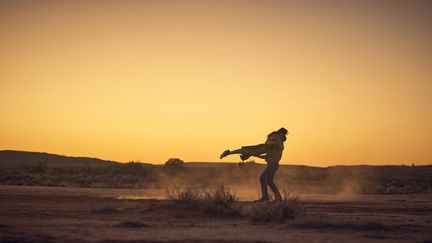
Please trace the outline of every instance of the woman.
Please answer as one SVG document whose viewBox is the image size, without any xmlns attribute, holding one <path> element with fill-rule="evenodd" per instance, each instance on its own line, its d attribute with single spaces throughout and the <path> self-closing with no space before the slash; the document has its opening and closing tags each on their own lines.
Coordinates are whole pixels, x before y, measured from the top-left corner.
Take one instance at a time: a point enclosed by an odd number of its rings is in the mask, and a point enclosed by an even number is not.
<svg viewBox="0 0 432 243">
<path fill-rule="evenodd" d="M 248 159 L 251 155 L 259 158 L 265 159 L 267 165 L 265 169 L 262 173 L 260 177 L 261 188 L 262 196 L 258 201 L 268 201 L 269 197 L 267 189 L 268 185 L 275 195 L 275 201 L 279 201 L 283 199 L 274 181 L 275 172 L 278 170 L 280 161 L 284 147 L 283 143 L 286 141 L 286 137 L 289 132 L 284 128 L 280 128 L 280 129 L 269 134 L 265 143 L 252 146 L 243 146 L 239 149 L 231 151 L 227 150 L 222 153 L 220 157 L 221 159 L 229 155 L 234 154 L 240 154 L 240 158 L 244 160 Z"/>
</svg>

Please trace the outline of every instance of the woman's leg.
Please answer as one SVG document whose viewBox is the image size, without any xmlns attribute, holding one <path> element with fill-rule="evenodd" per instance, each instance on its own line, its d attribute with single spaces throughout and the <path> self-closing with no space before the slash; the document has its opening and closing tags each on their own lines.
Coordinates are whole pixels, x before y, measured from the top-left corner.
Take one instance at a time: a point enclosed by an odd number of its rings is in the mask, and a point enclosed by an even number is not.
<svg viewBox="0 0 432 243">
<path fill-rule="evenodd" d="M 242 148 L 234 150 L 230 151 L 232 150 L 229 151 L 229 155 L 234 154 L 243 154 L 244 151 L 245 153 L 244 149 L 240 149 Z"/>
<path fill-rule="evenodd" d="M 235 150 L 231 150 L 233 151 L 227 150 L 226 150 L 220 155 L 220 159 L 221 159 L 229 155 L 236 154 L 243 154 L 244 150 L 243 152 L 243 149 L 239 149 Z"/>
<path fill-rule="evenodd" d="M 243 146 L 242 148 L 230 151 L 231 150 L 227 150 L 222 153 L 220 157 L 221 159 L 229 155 L 236 154 L 241 154 L 241 159 L 243 160 L 247 159 L 251 156 L 254 156 L 263 154 L 267 152 L 268 152 L 269 149 L 271 149 L 271 145 L 265 144 L 257 144 L 259 145 L 247 146 Z"/>
<path fill-rule="evenodd" d="M 239 148 L 241 149 L 231 150 L 233 151 L 228 150 L 224 151 L 220 156 L 220 160 L 221 159 L 229 155 L 236 154 L 240 154 L 240 157 L 243 161 L 248 159 L 252 155 L 250 155 L 248 150 L 243 148 Z"/>
</svg>

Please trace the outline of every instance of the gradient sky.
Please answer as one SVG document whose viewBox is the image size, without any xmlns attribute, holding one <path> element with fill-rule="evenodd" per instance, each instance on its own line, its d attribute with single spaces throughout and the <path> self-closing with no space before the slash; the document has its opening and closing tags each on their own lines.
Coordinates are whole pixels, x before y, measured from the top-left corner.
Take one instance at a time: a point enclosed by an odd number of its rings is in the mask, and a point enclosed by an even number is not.
<svg viewBox="0 0 432 243">
<path fill-rule="evenodd" d="M 144 162 L 162 163 L 171 157 L 178 157 L 186 161 L 219 161 L 219 154 L 225 149 L 264 142 L 266 134 L 283 126 L 290 131 L 282 163 L 325 166 L 339 164 L 432 164 L 432 5 L 426 1 L 333 1 L 305 1 L 154 1 L 0 1 L 0 149 L 41 151 L 76 156 L 88 156 L 123 161 L 138 160 Z M 222 161 L 239 161 L 238 157 L 228 157 Z"/>
</svg>

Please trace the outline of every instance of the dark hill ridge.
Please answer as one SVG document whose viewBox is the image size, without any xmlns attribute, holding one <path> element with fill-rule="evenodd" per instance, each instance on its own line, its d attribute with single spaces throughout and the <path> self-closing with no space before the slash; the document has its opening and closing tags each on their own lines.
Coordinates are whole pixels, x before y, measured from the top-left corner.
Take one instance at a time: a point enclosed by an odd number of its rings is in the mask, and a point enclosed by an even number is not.
<svg viewBox="0 0 432 243">
<path fill-rule="evenodd" d="M 120 163 L 119 162 L 86 157 L 72 157 L 46 153 L 36 152 L 15 151 L 11 150 L 2 150 L 0 153 L 0 162 L 4 165 L 28 165 L 37 163 L 42 162 L 49 166 L 101 166 Z"/>
<path fill-rule="evenodd" d="M 103 160 L 98 158 L 84 157 L 77 157 L 60 155 L 41 152 L 15 151 L 16 150 L 0 150 L 0 163 L 6 166 L 11 165 L 27 165 L 42 162 L 49 166 L 101 166 L 117 164 L 125 164 L 117 161 Z M 432 165 L 427 165 L 411 167 L 412 166 L 388 165 L 340 165 L 324 167 L 309 166 L 303 165 L 281 164 L 281 167 L 286 167 L 286 168 L 323 171 L 332 170 L 340 170 L 344 171 L 349 170 L 374 170 L 391 169 L 395 170 L 406 169 L 418 169 L 422 170 L 426 169 L 429 173 L 432 169 Z M 238 162 L 185 162 L 186 167 L 205 168 L 210 168 L 238 166 Z M 262 162 L 254 165 L 262 166 L 266 163 Z M 143 165 L 154 165 L 149 163 L 139 163 Z"/>
</svg>

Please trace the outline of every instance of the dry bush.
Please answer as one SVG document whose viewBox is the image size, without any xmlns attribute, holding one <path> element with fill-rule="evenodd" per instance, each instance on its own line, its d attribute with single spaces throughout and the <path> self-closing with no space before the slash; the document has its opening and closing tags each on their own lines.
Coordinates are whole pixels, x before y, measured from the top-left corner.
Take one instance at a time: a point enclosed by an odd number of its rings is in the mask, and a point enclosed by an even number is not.
<svg viewBox="0 0 432 243">
<path fill-rule="evenodd" d="M 171 188 L 166 188 L 165 190 L 165 194 L 168 199 L 171 200 L 184 204 L 192 206 L 202 198 L 202 191 L 198 189 L 195 189 L 191 187 L 183 188 L 183 189 L 179 187 L 175 187 Z"/>
<path fill-rule="evenodd" d="M 165 163 L 165 166 L 174 167 L 183 167 L 184 165 L 184 161 L 178 158 L 172 158 L 168 159 Z"/>
<path fill-rule="evenodd" d="M 32 173 L 43 174 L 47 172 L 47 168 L 48 168 L 46 163 L 44 162 L 40 162 L 40 161 L 34 164 L 29 165 L 29 167 L 28 169 L 30 173 Z"/>
<path fill-rule="evenodd" d="M 225 186 L 222 185 L 213 189 L 207 189 L 207 190 L 188 187 L 184 188 L 178 188 L 166 189 L 166 196 L 167 198 L 185 206 L 190 209 L 199 209 L 206 213 L 217 215 L 231 216 L 239 214 L 234 210 L 233 205 L 237 199 L 235 195 Z"/>
<path fill-rule="evenodd" d="M 247 215 L 251 220 L 255 222 L 259 221 L 266 222 L 272 221 L 273 222 L 282 222 L 288 219 L 294 219 L 298 214 L 298 205 L 297 198 L 285 197 L 280 201 L 261 202 L 257 202 L 252 204 L 249 210 L 247 210 Z"/>
<path fill-rule="evenodd" d="M 189 209 L 198 209 L 202 211 L 213 215 L 230 216 L 241 216 L 249 218 L 253 221 L 261 221 L 265 222 L 269 221 L 278 222 L 282 222 L 287 219 L 292 219 L 297 215 L 298 209 L 297 204 L 298 198 L 290 195 L 285 195 L 282 201 L 262 202 L 251 202 L 239 201 L 237 197 L 225 186 L 221 185 L 213 190 L 207 190 L 192 188 L 191 187 L 183 188 L 166 189 L 166 194 L 167 198 L 184 206 Z"/>
<path fill-rule="evenodd" d="M 204 212 L 217 215 L 229 215 L 233 216 L 239 214 L 233 207 L 233 205 L 236 200 L 236 196 L 227 188 L 222 185 L 211 191 L 204 191 L 204 199 L 202 207 Z"/>
</svg>

